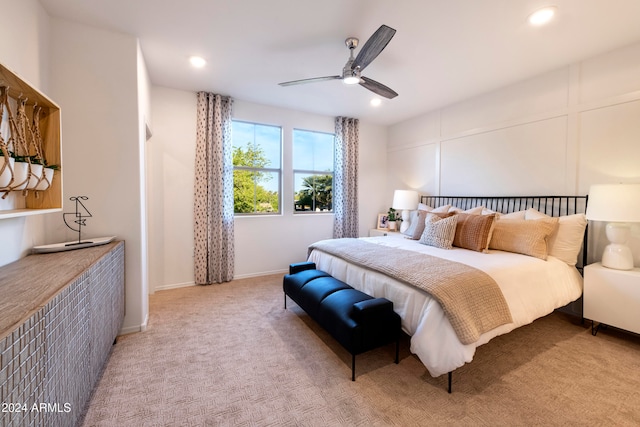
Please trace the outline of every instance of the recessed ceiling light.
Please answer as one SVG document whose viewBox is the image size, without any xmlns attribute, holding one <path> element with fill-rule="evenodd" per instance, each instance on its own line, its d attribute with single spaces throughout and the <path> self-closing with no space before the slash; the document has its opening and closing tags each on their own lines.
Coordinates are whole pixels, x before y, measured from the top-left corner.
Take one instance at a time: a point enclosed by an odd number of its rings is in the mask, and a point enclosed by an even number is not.
<svg viewBox="0 0 640 427">
<path fill-rule="evenodd" d="M 546 24 L 552 20 L 557 10 L 556 6 L 550 6 L 538 10 L 529 15 L 528 20 L 530 24 L 536 26 L 540 26 Z"/>
<path fill-rule="evenodd" d="M 380 105 L 381 105 L 382 101 L 380 98 L 373 98 L 372 100 L 371 98 L 370 105 L 376 107 Z"/>
<path fill-rule="evenodd" d="M 189 59 L 190 62 L 193 67 L 197 68 L 201 68 L 205 66 L 206 65 L 206 61 L 204 58 L 197 56 L 191 56 Z"/>
</svg>

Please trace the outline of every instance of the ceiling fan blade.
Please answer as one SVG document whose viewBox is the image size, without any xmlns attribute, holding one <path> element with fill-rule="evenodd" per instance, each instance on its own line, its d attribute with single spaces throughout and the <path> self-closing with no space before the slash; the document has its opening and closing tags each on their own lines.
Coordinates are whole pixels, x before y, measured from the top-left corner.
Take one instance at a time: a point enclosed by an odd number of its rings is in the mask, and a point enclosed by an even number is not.
<svg viewBox="0 0 640 427">
<path fill-rule="evenodd" d="M 365 77 L 361 77 L 361 81 L 359 84 L 369 90 L 379 95 L 389 99 L 393 99 L 395 97 L 399 94 L 388 87 L 378 82 L 371 79 Z"/>
<path fill-rule="evenodd" d="M 342 76 L 334 75 L 336 76 L 330 76 L 311 78 L 298 80 L 290 81 L 279 83 L 280 86 L 289 86 L 302 84 L 318 82 L 325 81 L 340 79 L 342 79 Z"/>
<path fill-rule="evenodd" d="M 376 31 L 366 42 L 362 47 L 352 65 L 352 69 L 359 67 L 361 71 L 365 69 L 382 51 L 387 45 L 396 33 L 396 30 L 385 25 L 381 25 Z"/>
</svg>

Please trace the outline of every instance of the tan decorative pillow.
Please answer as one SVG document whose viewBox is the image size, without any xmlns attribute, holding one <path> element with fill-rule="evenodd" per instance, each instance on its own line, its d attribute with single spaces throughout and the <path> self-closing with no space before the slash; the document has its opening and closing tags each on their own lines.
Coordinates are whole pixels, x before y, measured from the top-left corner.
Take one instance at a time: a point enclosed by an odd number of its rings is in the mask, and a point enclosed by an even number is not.
<svg viewBox="0 0 640 427">
<path fill-rule="evenodd" d="M 494 249 L 523 254 L 546 260 L 548 255 L 547 248 L 547 241 L 550 235 L 555 231 L 557 224 L 557 218 L 552 218 L 556 221 L 530 221 L 522 219 L 514 219 L 508 220 L 498 219 L 495 223 L 489 246 L 490 249 Z"/>
<path fill-rule="evenodd" d="M 487 251 L 496 214 L 484 215 L 459 213 L 453 242 L 453 246 L 455 246 L 480 252 Z"/>
<path fill-rule="evenodd" d="M 419 243 L 444 249 L 451 249 L 456 230 L 457 216 L 455 215 L 445 218 L 441 218 L 436 215 L 430 214 L 426 217 L 425 228 L 421 237 Z"/>
<path fill-rule="evenodd" d="M 559 217 L 557 230 L 548 238 L 548 254 L 557 258 L 572 266 L 576 265 L 578 255 L 582 247 L 584 236 L 584 232 L 587 225 L 587 221 L 584 214 L 576 214 Z M 527 209 L 525 217 L 528 220 L 547 220 L 553 218 L 534 209 Z"/>
<path fill-rule="evenodd" d="M 416 226 L 412 231 L 411 238 L 414 240 L 419 240 L 424 232 L 425 227 L 425 223 L 428 214 L 442 218 L 446 218 L 454 215 L 454 213 L 444 212 L 445 213 L 439 212 L 429 212 L 422 210 L 418 210 L 418 216 L 417 220 L 418 224 Z"/>
</svg>

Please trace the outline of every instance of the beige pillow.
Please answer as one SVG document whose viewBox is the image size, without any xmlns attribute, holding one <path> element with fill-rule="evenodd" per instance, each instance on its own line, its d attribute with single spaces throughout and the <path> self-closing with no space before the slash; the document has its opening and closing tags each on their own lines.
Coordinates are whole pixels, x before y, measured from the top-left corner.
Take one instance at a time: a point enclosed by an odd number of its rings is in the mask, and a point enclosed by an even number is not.
<svg viewBox="0 0 640 427">
<path fill-rule="evenodd" d="M 576 265 L 578 256 L 582 247 L 587 220 L 584 214 L 576 214 L 559 217 L 558 226 L 556 230 L 548 239 L 548 254 L 557 258 L 572 266 Z M 534 209 L 528 209 L 525 214 L 525 218 L 528 220 L 550 219 L 551 217 Z"/>
<path fill-rule="evenodd" d="M 441 218 L 445 218 L 454 215 L 453 213 L 440 213 L 428 212 L 424 210 L 417 210 L 417 217 L 415 221 L 415 227 L 413 227 L 413 223 L 409 230 L 405 233 L 413 240 L 419 240 L 421 237 L 425 227 L 425 222 L 428 214 L 437 216 Z"/>
<path fill-rule="evenodd" d="M 453 246 L 455 246 L 480 252 L 485 252 L 488 248 L 495 217 L 495 214 L 485 215 L 458 213 L 457 220 L 456 231 L 453 242 Z"/>
<path fill-rule="evenodd" d="M 453 215 L 446 218 L 440 218 L 438 215 L 428 214 L 425 223 L 425 228 L 421 237 L 419 243 L 444 249 L 451 249 L 456 230 L 457 216 Z"/>
<path fill-rule="evenodd" d="M 557 224 L 557 218 L 552 218 L 556 221 L 528 221 L 524 219 L 514 219 L 508 220 L 498 219 L 495 223 L 489 246 L 490 249 L 494 249 L 523 254 L 546 260 L 548 255 L 547 248 L 547 240 L 556 228 Z"/>
</svg>

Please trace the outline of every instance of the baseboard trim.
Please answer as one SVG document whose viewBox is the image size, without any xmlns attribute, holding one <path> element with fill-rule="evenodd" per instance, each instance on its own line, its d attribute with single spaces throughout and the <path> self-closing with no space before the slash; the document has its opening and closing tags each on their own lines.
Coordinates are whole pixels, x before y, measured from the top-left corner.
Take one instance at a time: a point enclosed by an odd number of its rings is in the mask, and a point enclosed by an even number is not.
<svg viewBox="0 0 640 427">
<path fill-rule="evenodd" d="M 141 332 L 145 332 L 147 330 L 149 319 L 149 314 L 147 314 L 142 324 L 140 325 L 136 325 L 132 326 L 124 327 L 119 331 L 118 336 Z"/>
<path fill-rule="evenodd" d="M 144 332 L 147 330 L 149 319 L 149 315 L 147 312 L 147 314 L 144 321 L 140 327 L 140 332 Z"/>
<path fill-rule="evenodd" d="M 252 278 L 271 275 L 278 274 L 287 274 L 289 269 L 284 269 L 282 270 L 276 270 L 264 272 L 251 273 L 247 274 L 239 275 L 234 276 L 234 280 Z M 195 282 L 191 281 L 192 282 L 187 282 L 172 284 L 162 285 L 154 288 L 154 292 L 193 286 L 196 286 Z"/>
<path fill-rule="evenodd" d="M 264 272 L 246 274 L 242 275 L 238 275 L 234 276 L 234 280 L 250 278 L 272 275 L 277 274 L 286 274 L 288 273 L 288 269 L 285 269 L 281 270 L 276 270 Z"/>
<path fill-rule="evenodd" d="M 182 288 L 184 287 L 195 286 L 195 282 L 191 281 L 192 282 L 186 282 L 173 284 L 169 284 L 158 286 L 154 288 L 154 292 L 157 291 L 161 291 L 171 289 Z"/>
</svg>

